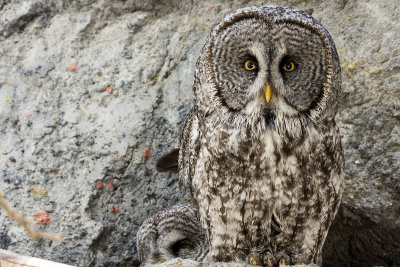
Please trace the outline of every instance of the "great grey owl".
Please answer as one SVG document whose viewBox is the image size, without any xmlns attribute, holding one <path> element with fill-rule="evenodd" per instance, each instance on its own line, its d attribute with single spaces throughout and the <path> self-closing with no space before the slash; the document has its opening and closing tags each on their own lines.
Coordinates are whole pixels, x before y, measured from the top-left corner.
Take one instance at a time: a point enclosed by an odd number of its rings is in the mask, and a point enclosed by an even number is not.
<svg viewBox="0 0 400 267">
<path fill-rule="evenodd" d="M 246 261 L 253 264 L 274 265 L 321 262 L 321 252 L 328 230 L 341 202 L 344 163 L 339 130 L 334 120 L 341 88 L 340 63 L 332 38 L 319 22 L 306 13 L 295 9 L 269 6 L 255 6 L 240 9 L 224 18 L 210 33 L 197 62 L 194 83 L 194 105 L 185 122 L 180 138 L 178 167 L 180 180 L 191 192 L 199 211 L 200 221 L 207 234 L 209 245 L 208 259 L 212 261 Z M 166 170 L 174 168 L 174 163 L 164 166 Z M 167 156 L 171 160 L 174 153 Z"/>
</svg>

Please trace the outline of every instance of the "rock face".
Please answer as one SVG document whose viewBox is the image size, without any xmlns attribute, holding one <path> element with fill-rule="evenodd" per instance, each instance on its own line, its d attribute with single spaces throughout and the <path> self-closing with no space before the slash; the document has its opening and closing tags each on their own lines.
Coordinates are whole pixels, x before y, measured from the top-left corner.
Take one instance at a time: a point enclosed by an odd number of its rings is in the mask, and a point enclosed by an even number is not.
<svg viewBox="0 0 400 267">
<path fill-rule="evenodd" d="M 192 102 L 192 84 L 195 62 L 205 38 L 214 25 L 227 14 L 240 7 L 265 3 L 265 1 L 227 1 L 220 3 L 207 0 L 194 2 L 173 0 L 163 1 L 110 1 L 13 0 L 0 2 L 0 190 L 13 207 L 29 218 L 44 211 L 50 213 L 50 223 L 36 228 L 65 236 L 62 243 L 45 240 L 35 242 L 14 222 L 10 222 L 4 211 L 0 215 L 0 248 L 28 255 L 80 266 L 130 266 L 138 264 L 135 245 L 137 231 L 144 219 L 158 211 L 178 203 L 190 203 L 189 194 L 178 187 L 177 174 L 157 174 L 153 165 L 156 158 L 176 147 L 181 126 Z M 323 253 L 325 266 L 400 266 L 400 104 L 400 10 L 396 1 L 364 1 L 360 0 L 310 1 L 269 1 L 269 4 L 294 7 L 311 13 L 327 28 L 335 41 L 341 59 L 343 78 L 343 95 L 337 120 L 341 129 L 346 161 L 345 193 L 342 206 L 329 234 Z"/>
</svg>

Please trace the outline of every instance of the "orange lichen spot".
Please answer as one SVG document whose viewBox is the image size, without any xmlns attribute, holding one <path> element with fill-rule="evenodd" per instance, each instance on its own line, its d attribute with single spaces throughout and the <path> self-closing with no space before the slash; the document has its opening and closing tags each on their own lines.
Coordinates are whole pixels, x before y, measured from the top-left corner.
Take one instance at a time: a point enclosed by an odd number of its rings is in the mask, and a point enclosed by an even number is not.
<svg viewBox="0 0 400 267">
<path fill-rule="evenodd" d="M 145 147 L 142 152 L 142 156 L 147 160 L 151 157 L 150 149 L 146 147 Z"/>
<path fill-rule="evenodd" d="M 7 84 L 9 86 L 13 86 L 14 84 L 12 81 L 8 81 Z"/>
<path fill-rule="evenodd" d="M 50 223 L 50 216 L 47 211 L 40 213 L 36 213 L 34 216 L 34 220 L 38 223 L 43 224 L 41 225 L 46 225 Z"/>
<path fill-rule="evenodd" d="M 185 100 L 182 102 L 187 103 L 189 102 L 189 99 L 183 99 Z"/>
<path fill-rule="evenodd" d="M 69 65 L 69 71 L 72 72 L 77 72 L 78 70 L 78 69 L 75 63 L 73 63 Z"/>
<path fill-rule="evenodd" d="M 24 115 L 27 119 L 28 118 L 30 117 L 30 113 L 24 113 Z"/>
<path fill-rule="evenodd" d="M 106 185 L 107 189 L 111 190 L 114 186 L 115 185 L 111 182 L 110 182 Z"/>
<path fill-rule="evenodd" d="M 211 11 L 214 7 L 214 5 L 210 5 L 209 8 Z"/>
<path fill-rule="evenodd" d="M 97 182 L 96 180 L 96 186 L 98 189 L 102 188 L 103 184 L 102 182 L 98 180 Z"/>
<path fill-rule="evenodd" d="M 113 94 L 114 90 L 115 89 L 110 86 L 104 86 L 103 91 L 102 89 L 103 92 L 107 91 L 108 93 Z"/>
<path fill-rule="evenodd" d="M 112 213 L 116 214 L 121 212 L 121 208 L 117 207 L 112 207 L 111 209 L 111 213 Z"/>
</svg>

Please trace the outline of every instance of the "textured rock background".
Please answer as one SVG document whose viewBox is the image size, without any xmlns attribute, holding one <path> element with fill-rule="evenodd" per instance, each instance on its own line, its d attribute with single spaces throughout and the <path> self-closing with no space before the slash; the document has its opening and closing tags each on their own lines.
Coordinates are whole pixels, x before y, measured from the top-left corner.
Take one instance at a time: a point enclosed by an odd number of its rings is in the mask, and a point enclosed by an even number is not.
<svg viewBox="0 0 400 267">
<path fill-rule="evenodd" d="M 138 264 L 135 249 L 136 233 L 143 220 L 157 211 L 176 204 L 191 201 L 185 191 L 179 190 L 176 175 L 155 173 L 154 165 L 155 159 L 177 145 L 180 128 L 193 99 L 191 88 L 195 62 L 205 38 L 214 25 L 228 13 L 240 7 L 266 3 L 262 1 L 159 1 L 119 0 L 79 1 L 43 0 L 17 1 L 0 0 L 0 190 L 15 208 L 29 218 L 46 210 L 50 215 L 50 224 L 37 228 L 63 235 L 66 240 L 61 243 L 45 240 L 33 242 L 16 222 L 10 222 L 3 211 L 0 215 L 0 248 L 20 253 L 81 266 L 130 266 Z M 324 250 L 325 266 L 400 266 L 400 37 L 400 9 L 396 0 L 368 1 L 357 0 L 315 1 L 286 0 L 267 3 L 306 10 L 322 22 L 335 40 L 343 68 L 343 95 L 337 120 L 342 131 L 346 162 L 346 186 L 343 204 L 330 232 Z M 142 151 L 148 147 L 151 155 L 147 161 Z"/>
</svg>

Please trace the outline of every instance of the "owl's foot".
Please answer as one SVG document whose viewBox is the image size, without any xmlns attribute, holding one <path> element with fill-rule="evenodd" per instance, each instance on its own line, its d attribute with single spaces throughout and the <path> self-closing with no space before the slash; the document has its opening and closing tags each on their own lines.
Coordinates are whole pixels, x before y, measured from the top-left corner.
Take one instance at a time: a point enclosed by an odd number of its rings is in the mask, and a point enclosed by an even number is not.
<svg viewBox="0 0 400 267">
<path fill-rule="evenodd" d="M 159 258 L 154 258 L 150 260 L 150 263 L 153 264 L 161 264 L 166 261 L 164 260 L 166 259 Z"/>
<path fill-rule="evenodd" d="M 262 261 L 261 263 L 260 255 L 256 253 L 250 253 L 246 258 L 246 263 L 250 265 L 258 266 L 262 266 Z"/>
<path fill-rule="evenodd" d="M 267 267 L 274 267 L 275 265 L 275 261 L 276 263 L 275 257 L 270 253 L 268 253 L 264 255 L 263 260 L 263 265 Z"/>
<path fill-rule="evenodd" d="M 250 263 L 247 259 L 247 263 L 248 263 L 251 265 L 262 265 L 266 267 L 278 267 L 285 266 L 289 264 L 290 264 L 290 258 L 287 254 L 283 253 L 282 252 L 275 255 L 275 256 L 272 254 L 268 252 L 263 256 L 262 264 L 254 264 Z M 252 254 L 251 254 L 246 258 L 249 259 L 250 259 L 250 255 L 254 255 Z"/>
<path fill-rule="evenodd" d="M 289 264 L 290 264 L 290 258 L 287 254 L 280 252 L 282 253 L 278 253 L 275 257 L 277 266 L 285 266 Z"/>
</svg>

